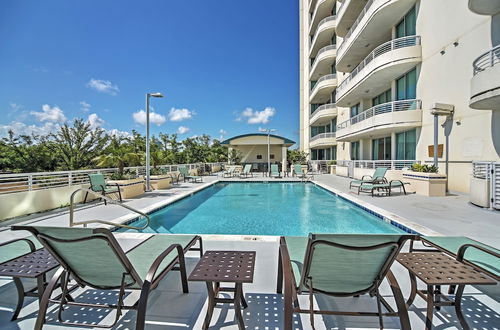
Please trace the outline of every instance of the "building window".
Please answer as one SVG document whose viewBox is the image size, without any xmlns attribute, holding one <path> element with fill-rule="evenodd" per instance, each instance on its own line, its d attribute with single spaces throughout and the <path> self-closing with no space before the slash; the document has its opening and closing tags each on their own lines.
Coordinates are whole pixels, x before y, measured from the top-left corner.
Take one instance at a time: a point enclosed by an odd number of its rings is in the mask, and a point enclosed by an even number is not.
<svg viewBox="0 0 500 330">
<path fill-rule="evenodd" d="M 262 159 L 262 155 L 258 155 L 255 157 L 259 160 L 261 160 Z"/>
<path fill-rule="evenodd" d="M 391 137 L 384 137 L 386 138 L 373 139 L 372 142 L 372 159 L 375 160 L 390 160 L 391 158 Z"/>
<path fill-rule="evenodd" d="M 360 160 L 360 142 L 358 141 L 354 142 L 351 142 L 351 159 L 354 160 Z"/>
<path fill-rule="evenodd" d="M 274 154 L 270 154 L 270 159 L 274 159 L 275 157 L 275 155 Z"/>
<path fill-rule="evenodd" d="M 335 88 L 331 94 L 331 98 L 330 102 L 332 103 L 336 103 L 336 90 Z"/>
<path fill-rule="evenodd" d="M 331 132 L 336 132 L 337 124 L 337 117 L 336 117 L 332 119 L 331 122 Z"/>
<path fill-rule="evenodd" d="M 311 159 L 313 160 L 317 160 L 317 151 L 316 149 L 312 149 L 311 152 Z"/>
<path fill-rule="evenodd" d="M 416 88 L 417 82 L 416 67 L 403 76 L 396 80 L 396 85 L 397 91 L 396 89 L 397 100 L 401 100 L 416 99 Z"/>
<path fill-rule="evenodd" d="M 415 7 L 411 8 L 408 12 L 403 18 L 396 26 L 396 38 L 400 38 L 402 37 L 416 35 L 416 11 Z"/>
<path fill-rule="evenodd" d="M 320 104 L 310 104 L 310 113 L 312 114 L 315 110 L 321 106 Z"/>
<path fill-rule="evenodd" d="M 360 105 L 360 103 L 359 103 L 355 105 L 350 108 L 351 117 L 353 117 L 357 115 L 361 112 Z"/>
<path fill-rule="evenodd" d="M 389 89 L 384 92 L 378 95 L 374 98 L 372 100 L 372 106 L 374 106 L 392 101 L 391 94 L 391 89 Z"/>
<path fill-rule="evenodd" d="M 416 129 L 396 134 L 396 154 L 398 160 L 415 160 L 416 156 Z"/>
<path fill-rule="evenodd" d="M 336 160 L 337 158 L 337 146 L 333 146 L 332 148 L 331 146 L 331 160 Z"/>
</svg>

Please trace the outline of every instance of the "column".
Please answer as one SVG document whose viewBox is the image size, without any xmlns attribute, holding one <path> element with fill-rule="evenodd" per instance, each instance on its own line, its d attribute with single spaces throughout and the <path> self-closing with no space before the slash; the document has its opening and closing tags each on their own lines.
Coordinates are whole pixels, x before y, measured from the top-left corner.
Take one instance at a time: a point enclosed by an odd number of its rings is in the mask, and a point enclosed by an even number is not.
<svg viewBox="0 0 500 330">
<path fill-rule="evenodd" d="M 397 133 L 393 132 L 391 134 L 391 151 L 392 169 L 394 169 L 395 160 L 397 159 L 397 147 L 396 138 L 396 134 Z"/>
<path fill-rule="evenodd" d="M 228 147 L 228 163 L 230 166 L 231 162 L 231 158 L 230 160 L 232 152 L 233 148 L 232 147 Z"/>
<path fill-rule="evenodd" d="M 287 148 L 288 147 L 284 146 L 282 148 L 282 168 L 283 174 L 284 176 L 286 171 L 287 173 Z"/>
</svg>

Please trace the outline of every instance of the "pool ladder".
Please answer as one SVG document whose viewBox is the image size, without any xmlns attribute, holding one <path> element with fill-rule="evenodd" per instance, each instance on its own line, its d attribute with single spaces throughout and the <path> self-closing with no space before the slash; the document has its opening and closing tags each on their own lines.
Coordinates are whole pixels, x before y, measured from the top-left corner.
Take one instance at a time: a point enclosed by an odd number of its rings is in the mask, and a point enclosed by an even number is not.
<svg viewBox="0 0 500 330">
<path fill-rule="evenodd" d="M 97 223 L 117 227 L 136 230 L 142 230 L 148 227 L 150 223 L 150 216 L 138 210 L 120 202 L 112 199 L 99 193 L 87 188 L 79 188 L 72 193 L 70 199 L 70 204 L 69 211 L 70 209 L 69 226 L 71 227 L 81 225 L 83 225 L 83 227 L 87 227 L 87 225 L 93 223 Z M 103 199 L 108 203 L 118 205 L 129 210 L 138 214 L 146 218 L 146 223 L 140 227 L 136 226 L 132 226 L 124 224 L 115 223 L 110 221 L 100 220 L 96 220 L 78 221 L 78 222 L 74 220 L 74 198 L 79 191 L 90 193 L 99 197 Z"/>
</svg>

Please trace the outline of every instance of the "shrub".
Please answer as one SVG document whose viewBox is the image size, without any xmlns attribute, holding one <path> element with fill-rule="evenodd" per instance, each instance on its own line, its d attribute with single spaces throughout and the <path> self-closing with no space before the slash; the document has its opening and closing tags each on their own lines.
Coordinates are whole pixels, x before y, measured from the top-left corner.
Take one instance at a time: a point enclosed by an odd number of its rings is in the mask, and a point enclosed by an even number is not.
<svg viewBox="0 0 500 330">
<path fill-rule="evenodd" d="M 437 173 L 439 168 L 433 165 L 421 164 L 416 163 L 414 164 L 413 164 L 411 169 L 416 172 L 431 173 Z"/>
</svg>

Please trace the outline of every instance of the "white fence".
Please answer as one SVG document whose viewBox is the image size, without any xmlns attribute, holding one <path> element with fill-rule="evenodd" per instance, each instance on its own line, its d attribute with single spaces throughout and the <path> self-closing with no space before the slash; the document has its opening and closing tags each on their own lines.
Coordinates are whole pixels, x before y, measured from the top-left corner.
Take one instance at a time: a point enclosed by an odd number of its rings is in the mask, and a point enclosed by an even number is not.
<svg viewBox="0 0 500 330">
<path fill-rule="evenodd" d="M 477 58 L 473 63 L 473 75 L 477 75 L 476 74 L 496 65 L 500 63 L 500 45 L 499 45 L 490 50 L 491 51 L 486 52 Z"/>
<path fill-rule="evenodd" d="M 337 160 L 337 166 L 351 167 L 358 168 L 375 169 L 381 167 L 385 167 L 391 170 L 401 170 L 405 168 L 411 168 L 412 165 L 416 163 L 420 163 L 420 161 L 412 160 Z"/>
<path fill-rule="evenodd" d="M 473 168 L 472 174 L 474 178 L 489 180 L 490 202 L 490 208 L 500 209 L 500 162 L 472 162 Z"/>
<path fill-rule="evenodd" d="M 58 187 L 78 185 L 88 183 L 88 174 L 101 173 L 108 177 L 117 172 L 118 168 L 105 168 L 101 169 L 96 169 L 69 171 L 46 172 L 24 173 L 0 174 L 0 194 L 28 191 L 40 190 Z M 126 167 L 125 170 L 132 171 L 138 176 L 145 175 L 146 171 L 144 166 Z M 169 172 L 176 171 L 181 164 L 177 165 L 161 165 L 156 167 Z M 204 165 L 217 165 L 221 163 L 199 163 L 197 164 L 182 164 L 190 169 L 200 168 Z"/>
</svg>

